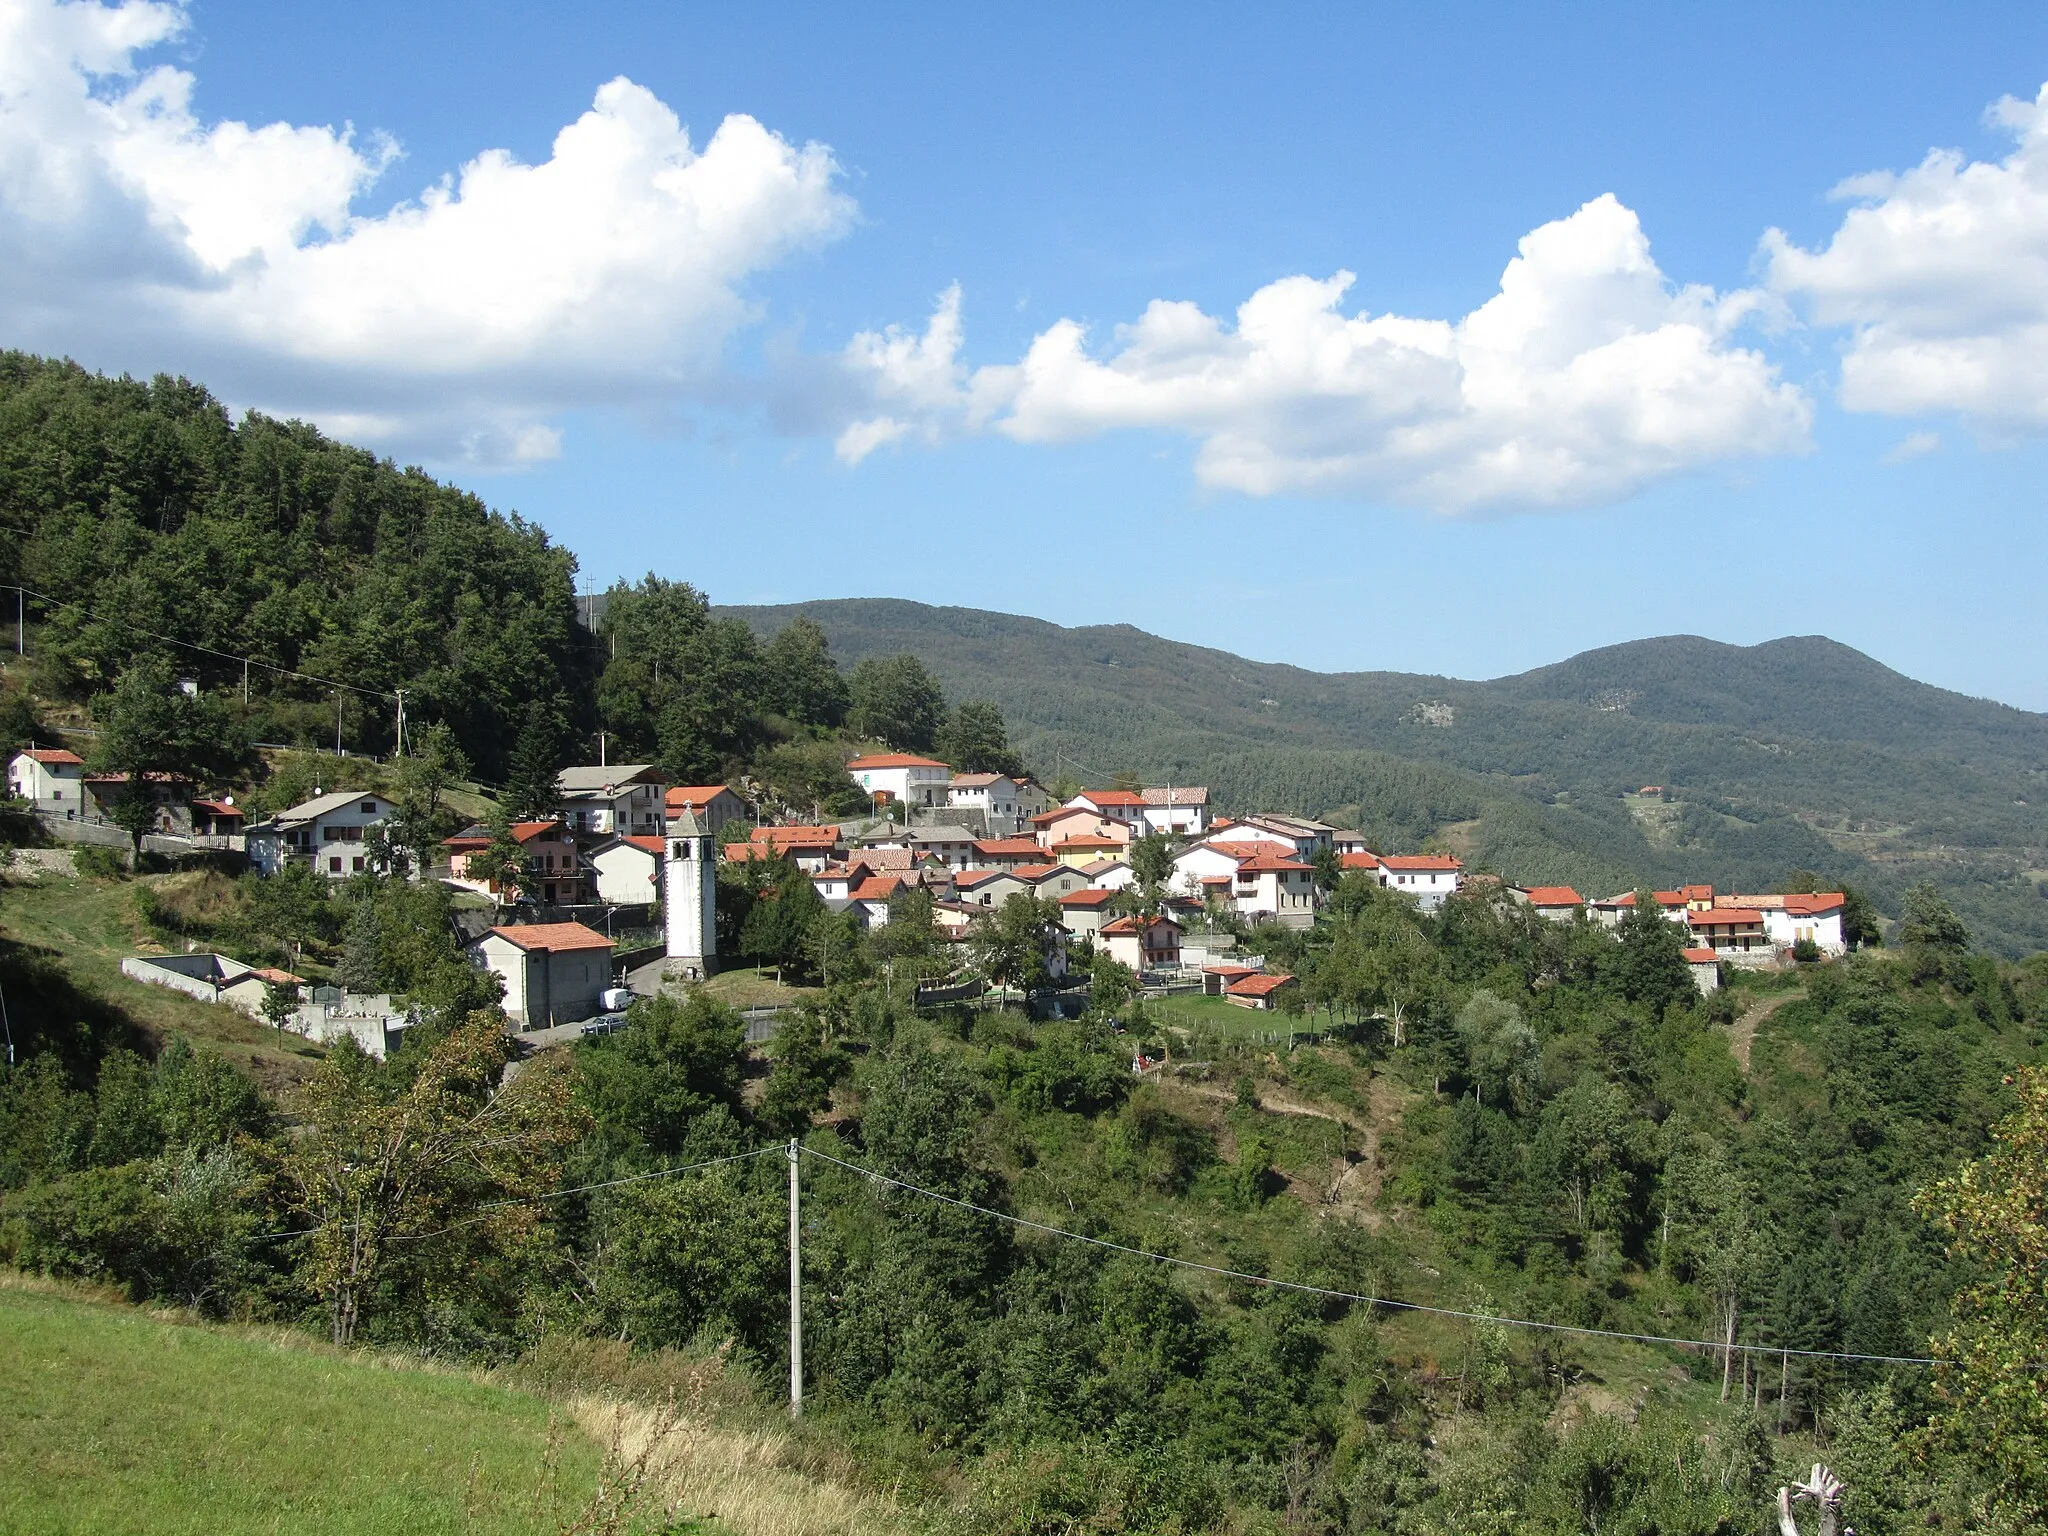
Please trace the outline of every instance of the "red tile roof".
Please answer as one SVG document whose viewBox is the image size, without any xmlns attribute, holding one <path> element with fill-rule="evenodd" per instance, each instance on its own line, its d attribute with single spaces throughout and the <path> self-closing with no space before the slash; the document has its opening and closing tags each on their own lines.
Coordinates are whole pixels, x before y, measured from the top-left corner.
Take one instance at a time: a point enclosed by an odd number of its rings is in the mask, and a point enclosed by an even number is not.
<svg viewBox="0 0 2048 1536">
<path fill-rule="evenodd" d="M 1761 926 L 1765 920 L 1762 911 L 1728 908 L 1717 908 L 1712 910 L 1687 912 L 1687 922 L 1694 927 L 1745 926 Z"/>
<path fill-rule="evenodd" d="M 1004 839 L 976 840 L 973 845 L 977 853 L 985 857 L 1038 857 L 1045 851 L 1035 838 L 1015 837 Z"/>
<path fill-rule="evenodd" d="M 84 760 L 79 755 L 64 749 L 25 749 L 15 755 L 26 756 L 47 766 L 82 765 Z"/>
<path fill-rule="evenodd" d="M 1678 891 L 1655 891 L 1653 895 L 1659 907 L 1678 907 L 1686 905 L 1686 898 Z M 1632 908 L 1635 903 L 1635 893 L 1630 891 L 1613 898 L 1606 905 L 1626 907 Z"/>
<path fill-rule="evenodd" d="M 1142 807 L 1147 803 L 1145 795 L 1141 792 L 1111 789 L 1082 791 L 1082 796 L 1091 804 L 1101 808 L 1112 806 L 1131 807 Z"/>
<path fill-rule="evenodd" d="M 669 788 L 665 797 L 665 805 L 672 807 L 687 806 L 694 809 L 703 809 L 720 794 L 733 794 L 726 784 L 705 786 L 681 786 Z"/>
<path fill-rule="evenodd" d="M 1438 855 L 1393 855 L 1383 857 L 1381 862 L 1389 869 L 1412 871 L 1456 871 L 1462 868 L 1461 862 L 1454 857 Z"/>
<path fill-rule="evenodd" d="M 507 939 L 522 949 L 530 951 L 564 952 L 612 948 L 612 940 L 578 922 L 564 922 L 493 927 L 489 932 Z"/>
<path fill-rule="evenodd" d="M 1681 952 L 1684 959 L 1693 964 L 1718 963 L 1718 957 L 1715 951 L 1709 948 L 1685 948 Z"/>
<path fill-rule="evenodd" d="M 510 827 L 514 839 L 522 844 L 536 839 L 551 832 L 559 834 L 564 830 L 560 822 L 551 820 L 540 820 L 515 823 Z"/>
<path fill-rule="evenodd" d="M 1340 856 L 1341 868 L 1371 871 L 1381 867 L 1381 861 L 1378 856 L 1369 851 L 1346 852 Z"/>
<path fill-rule="evenodd" d="M 1294 976 L 1283 974 L 1256 974 L 1245 976 L 1226 987 L 1227 995 L 1246 997 L 1264 997 L 1295 981 Z"/>
<path fill-rule="evenodd" d="M 659 856 L 666 856 L 666 840 L 659 836 L 640 834 L 631 834 L 623 837 L 621 841 L 635 846 Z"/>
<path fill-rule="evenodd" d="M 969 868 L 958 872 L 953 876 L 956 887 L 963 889 L 972 889 L 999 877 L 1009 876 L 1012 872 L 1007 870 L 983 868 Z"/>
<path fill-rule="evenodd" d="M 1027 882 L 1036 883 L 1057 875 L 1075 873 L 1070 866 L 1059 864 L 1039 864 L 1016 867 L 1010 871 L 1014 877 Z"/>
<path fill-rule="evenodd" d="M 1127 845 L 1117 839 L 1093 835 L 1078 835 L 1063 840 L 1053 845 L 1052 851 L 1056 853 L 1070 850 L 1075 851 L 1110 848 L 1120 849 Z"/>
<path fill-rule="evenodd" d="M 1178 931 L 1182 926 L 1170 917 L 1161 916 L 1142 924 L 1138 918 L 1125 916 L 1105 925 L 1100 931 L 1106 935 L 1137 934 L 1144 930 L 1161 925 L 1169 926 Z"/>
<path fill-rule="evenodd" d="M 1203 974 L 1237 977 L 1242 977 L 1260 974 L 1254 968 L 1238 965 L 1223 964 L 1203 967 Z"/>
<path fill-rule="evenodd" d="M 1312 871 L 1313 866 L 1299 861 L 1290 855 L 1273 855 L 1262 854 L 1239 860 L 1238 873 L 1293 872 Z"/>
<path fill-rule="evenodd" d="M 1783 909 L 1789 914 L 1810 916 L 1821 915 L 1841 909 L 1845 904 L 1844 894 L 1836 892 L 1806 894 L 1788 894 L 1783 899 Z"/>
<path fill-rule="evenodd" d="M 1058 898 L 1059 903 L 1063 906 L 1082 908 L 1099 908 L 1113 901 L 1118 893 L 1116 891 L 1097 888 L 1087 888 L 1068 893 Z"/>
<path fill-rule="evenodd" d="M 244 818 L 246 814 L 243 810 L 224 801 L 208 799 L 194 799 L 191 803 L 194 808 L 206 810 L 217 818 L 222 817 Z"/>
<path fill-rule="evenodd" d="M 303 985 L 304 978 L 275 967 L 254 969 L 253 975 L 267 982 L 283 985 Z"/>
<path fill-rule="evenodd" d="M 750 833 L 750 841 L 781 847 L 835 847 L 841 838 L 837 826 L 791 825 L 765 825 L 756 827 Z"/>
<path fill-rule="evenodd" d="M 895 768 L 920 767 L 948 769 L 950 765 L 933 759 L 912 754 L 894 753 L 885 753 L 854 758 L 847 765 L 849 771 Z"/>
<path fill-rule="evenodd" d="M 850 899 L 862 901 L 888 900 L 905 884 L 899 876 L 874 876 L 864 880 L 850 891 Z"/>
<path fill-rule="evenodd" d="M 1583 899 L 1574 888 L 1567 886 L 1541 886 L 1529 888 L 1528 895 L 1532 906 L 1540 907 L 1553 906 L 1577 906 L 1583 904 Z"/>
</svg>

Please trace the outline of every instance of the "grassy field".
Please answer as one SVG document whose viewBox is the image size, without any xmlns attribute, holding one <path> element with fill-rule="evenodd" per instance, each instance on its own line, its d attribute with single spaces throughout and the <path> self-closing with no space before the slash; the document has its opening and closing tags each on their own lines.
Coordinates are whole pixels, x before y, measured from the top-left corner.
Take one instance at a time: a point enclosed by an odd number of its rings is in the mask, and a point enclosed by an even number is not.
<svg viewBox="0 0 2048 1536">
<path fill-rule="evenodd" d="M 705 995 L 734 1008 L 794 1006 L 809 998 L 822 998 L 822 989 L 791 986 L 778 981 L 772 969 L 744 967 L 717 972 L 701 988 Z"/>
<path fill-rule="evenodd" d="M 7 1422 L 0 1462 L 0 1532 L 84 1536 L 88 1533 L 403 1533 L 556 1532 L 586 1505 L 598 1477 L 601 1449 L 567 1414 L 536 1398 L 460 1374 L 401 1368 L 251 1331 L 198 1326 L 0 1276 L 0 1381 L 6 1381 Z"/>
<path fill-rule="evenodd" d="M 165 952 L 134 908 L 135 882 L 78 877 L 46 876 L 0 880 L 0 936 L 23 948 L 22 965 L 33 968 L 35 978 L 9 990 L 16 1011 L 40 1007 L 107 1015 L 111 1024 L 162 1042 L 178 1031 L 211 1046 L 273 1088 L 302 1078 L 323 1052 L 299 1036 L 280 1032 L 238 1010 L 135 981 L 121 974 L 120 963 L 127 956 Z M 54 982 L 69 988 L 70 996 L 60 999 L 49 996 Z M 18 990 L 39 993 L 33 998 L 16 995 Z M 145 876 L 143 881 L 179 878 Z"/>
</svg>

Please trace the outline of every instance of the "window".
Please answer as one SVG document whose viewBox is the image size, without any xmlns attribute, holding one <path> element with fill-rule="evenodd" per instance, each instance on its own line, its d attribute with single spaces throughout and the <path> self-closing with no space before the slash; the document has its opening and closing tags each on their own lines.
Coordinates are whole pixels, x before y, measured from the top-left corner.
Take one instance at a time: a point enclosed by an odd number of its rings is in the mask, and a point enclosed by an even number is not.
<svg viewBox="0 0 2048 1536">
<path fill-rule="evenodd" d="M 338 856 L 332 856 L 329 860 L 329 872 L 339 874 L 342 869 L 342 859 Z"/>
<path fill-rule="evenodd" d="M 364 868 L 364 858 L 361 856 L 355 856 L 352 861 L 352 872 L 361 872 Z"/>
<path fill-rule="evenodd" d="M 375 815 L 377 810 L 377 803 L 373 800 L 365 800 L 360 807 L 361 813 L 367 815 Z"/>
</svg>

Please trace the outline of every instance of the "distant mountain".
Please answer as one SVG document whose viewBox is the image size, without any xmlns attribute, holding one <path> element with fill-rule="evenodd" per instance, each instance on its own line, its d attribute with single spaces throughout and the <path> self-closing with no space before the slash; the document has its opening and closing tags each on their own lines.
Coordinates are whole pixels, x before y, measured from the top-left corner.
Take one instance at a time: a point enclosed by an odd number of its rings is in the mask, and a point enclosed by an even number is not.
<svg viewBox="0 0 2048 1536">
<path fill-rule="evenodd" d="M 1125 625 L 1068 628 L 1024 617 L 879 598 L 725 609 L 767 634 L 801 612 L 824 626 L 842 663 L 906 650 L 921 656 L 956 698 L 988 698 L 1002 707 L 1027 758 L 1041 774 L 1097 782 L 1128 768 L 1155 782 L 1207 783 L 1233 808 L 1262 805 L 1350 821 L 1391 843 L 1434 840 L 1523 880 L 1566 880 L 1603 893 L 1646 879 L 1759 888 L 1801 867 L 1864 885 L 1889 910 L 1912 880 L 1932 877 L 1948 888 L 1983 942 L 2012 953 L 2048 945 L 2048 717 L 1930 687 L 1824 637 L 1794 637 L 1743 648 L 1692 636 L 1659 637 L 1596 650 L 1524 674 L 1482 682 L 1398 673 L 1320 673 L 1167 640 Z M 1666 788 L 1663 798 L 1635 794 L 1647 784 Z"/>
</svg>

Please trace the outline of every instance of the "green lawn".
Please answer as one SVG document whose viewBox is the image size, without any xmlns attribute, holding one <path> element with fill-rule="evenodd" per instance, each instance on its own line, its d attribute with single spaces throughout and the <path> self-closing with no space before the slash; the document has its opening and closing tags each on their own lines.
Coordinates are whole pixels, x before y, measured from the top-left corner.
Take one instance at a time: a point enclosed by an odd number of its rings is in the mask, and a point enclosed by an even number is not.
<svg viewBox="0 0 2048 1536">
<path fill-rule="evenodd" d="M 548 1406 L 539 1399 L 453 1374 L 398 1368 L 304 1344 L 292 1348 L 250 1331 L 186 1325 L 138 1310 L 27 1287 L 0 1274 L 0 1377 L 6 1401 L 5 1429 L 0 1431 L 0 1532 L 60 1536 L 70 1533 L 346 1533 L 422 1536 L 555 1531 L 581 1510 L 595 1483 L 600 1450 L 563 1415 L 551 1433 Z M 554 1442 L 549 1492 L 540 1493 Z"/>
</svg>

